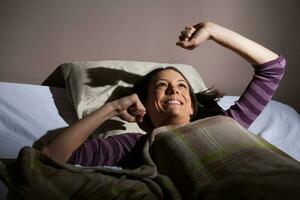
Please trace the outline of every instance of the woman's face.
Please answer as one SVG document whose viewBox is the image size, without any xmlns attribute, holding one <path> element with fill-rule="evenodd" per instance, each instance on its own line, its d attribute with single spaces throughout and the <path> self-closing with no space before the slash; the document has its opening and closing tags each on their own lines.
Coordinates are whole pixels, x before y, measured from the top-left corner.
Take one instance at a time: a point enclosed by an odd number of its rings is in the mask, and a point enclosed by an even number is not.
<svg viewBox="0 0 300 200">
<path fill-rule="evenodd" d="M 149 93 L 145 103 L 146 111 L 148 116 L 154 127 L 157 127 L 165 125 L 181 125 L 189 123 L 190 117 L 193 113 L 193 108 L 189 91 L 189 87 L 187 81 L 177 72 L 171 69 L 167 69 L 159 72 L 152 78 L 148 87 Z"/>
</svg>

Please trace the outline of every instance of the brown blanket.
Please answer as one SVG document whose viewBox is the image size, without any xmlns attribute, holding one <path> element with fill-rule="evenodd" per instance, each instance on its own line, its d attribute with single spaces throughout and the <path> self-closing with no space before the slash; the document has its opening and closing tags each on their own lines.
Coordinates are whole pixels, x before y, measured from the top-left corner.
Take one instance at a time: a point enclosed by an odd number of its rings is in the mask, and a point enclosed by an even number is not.
<svg viewBox="0 0 300 200">
<path fill-rule="evenodd" d="M 218 116 L 197 121 L 183 127 L 163 127 L 154 131 L 144 146 L 144 165 L 134 170 L 99 167 L 79 167 L 55 162 L 38 151 L 27 146 L 20 151 L 17 161 L 10 164 L 0 165 L 0 176 L 9 189 L 8 199 L 182 199 L 290 199 L 300 199 L 300 164 L 290 157 L 270 144 L 246 130 L 230 118 Z"/>
</svg>

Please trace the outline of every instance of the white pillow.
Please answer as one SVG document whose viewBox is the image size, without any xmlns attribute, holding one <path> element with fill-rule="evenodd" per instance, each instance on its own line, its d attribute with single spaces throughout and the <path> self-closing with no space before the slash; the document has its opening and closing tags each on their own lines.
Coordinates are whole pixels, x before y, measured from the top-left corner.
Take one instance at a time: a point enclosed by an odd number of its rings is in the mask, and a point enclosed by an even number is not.
<svg viewBox="0 0 300 200">
<path fill-rule="evenodd" d="M 171 66 L 175 67 L 183 73 L 189 81 L 196 93 L 205 90 L 206 88 L 199 73 L 191 66 L 183 64 L 161 63 L 114 60 L 105 60 L 103 61 L 90 61 L 65 63 L 60 66 L 65 82 L 66 89 L 70 99 L 77 113 L 79 119 L 96 110 L 107 102 L 129 94 L 129 89 L 136 81 L 140 79 L 146 74 L 156 68 Z M 136 123 L 129 123 L 117 118 L 113 118 L 105 123 L 96 133 L 105 132 L 104 137 L 113 134 L 117 134 L 131 132 L 136 132 L 145 133 L 138 126 Z"/>
</svg>

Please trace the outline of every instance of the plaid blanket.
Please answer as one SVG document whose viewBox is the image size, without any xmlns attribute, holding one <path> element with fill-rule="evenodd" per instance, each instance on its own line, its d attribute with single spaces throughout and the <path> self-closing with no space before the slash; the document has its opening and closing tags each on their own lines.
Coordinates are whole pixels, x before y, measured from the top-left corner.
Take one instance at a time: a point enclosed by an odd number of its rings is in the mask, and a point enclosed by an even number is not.
<svg viewBox="0 0 300 200">
<path fill-rule="evenodd" d="M 11 164 L 0 164 L 0 176 L 9 189 L 8 199 L 273 199 L 300 199 L 300 194 L 296 193 L 300 190 L 300 164 L 295 160 L 267 142 L 244 129 L 229 117 L 218 116 L 194 122 L 182 127 L 172 126 L 157 128 L 150 136 L 143 149 L 144 159 L 144 164 L 135 170 L 101 167 L 77 167 L 72 165 L 57 163 L 38 151 L 28 147 L 22 148 L 16 161 Z"/>
<path fill-rule="evenodd" d="M 159 173 L 167 175 L 172 181 L 184 199 L 289 199 L 300 199 L 300 163 L 280 150 L 264 140 L 248 131 L 231 118 L 220 116 L 194 122 L 186 126 L 180 127 L 164 127 L 154 131 L 151 136 L 151 141 L 150 149 L 151 157 L 158 168 Z"/>
</svg>

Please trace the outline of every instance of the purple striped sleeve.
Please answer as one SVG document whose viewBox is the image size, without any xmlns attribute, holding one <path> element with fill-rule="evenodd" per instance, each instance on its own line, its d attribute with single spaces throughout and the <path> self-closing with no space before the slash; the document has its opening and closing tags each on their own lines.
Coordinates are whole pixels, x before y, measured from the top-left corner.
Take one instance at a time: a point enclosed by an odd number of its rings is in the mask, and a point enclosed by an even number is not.
<svg viewBox="0 0 300 200">
<path fill-rule="evenodd" d="M 126 160 L 126 157 L 132 153 L 132 151 L 140 139 L 144 135 L 136 133 L 127 133 L 125 134 L 117 135 L 106 138 L 101 138 L 89 139 L 84 142 L 79 148 L 75 150 L 71 156 L 68 161 L 69 164 L 78 164 L 84 166 L 120 166 L 117 164 L 121 161 Z"/>
<path fill-rule="evenodd" d="M 281 80 L 283 76 L 286 63 L 286 61 L 281 55 L 278 58 L 265 63 L 260 65 L 253 65 L 255 72 L 254 76 L 241 96 L 235 103 L 235 104 L 225 111 L 225 115 L 231 117 L 241 124 L 243 127 L 248 128 L 263 110 L 268 103 L 271 99 Z"/>
</svg>

